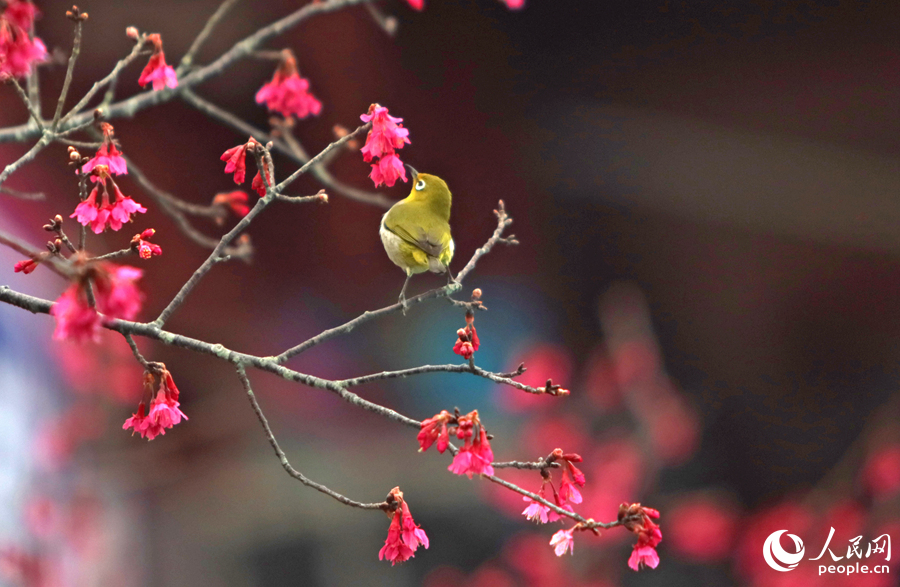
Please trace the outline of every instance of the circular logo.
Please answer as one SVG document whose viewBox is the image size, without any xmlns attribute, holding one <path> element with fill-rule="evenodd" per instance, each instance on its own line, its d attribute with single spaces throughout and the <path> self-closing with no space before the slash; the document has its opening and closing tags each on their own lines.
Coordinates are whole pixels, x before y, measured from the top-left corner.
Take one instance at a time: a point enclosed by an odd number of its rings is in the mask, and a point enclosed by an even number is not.
<svg viewBox="0 0 900 587">
<path fill-rule="evenodd" d="M 779 530 L 768 536 L 764 544 L 763 551 L 764 558 L 766 562 L 772 569 L 783 572 L 786 572 L 794 569 L 805 554 L 805 549 L 802 541 L 798 536 L 791 534 L 786 535 L 793 540 L 796 553 L 789 553 L 782 548 L 780 541 L 781 536 L 788 530 Z"/>
</svg>

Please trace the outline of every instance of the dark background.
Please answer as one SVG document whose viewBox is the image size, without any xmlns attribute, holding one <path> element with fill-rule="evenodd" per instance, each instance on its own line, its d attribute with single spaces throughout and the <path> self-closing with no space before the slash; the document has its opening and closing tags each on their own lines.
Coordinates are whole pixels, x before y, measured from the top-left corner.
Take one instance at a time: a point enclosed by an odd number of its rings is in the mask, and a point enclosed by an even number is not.
<svg viewBox="0 0 900 587">
<path fill-rule="evenodd" d="M 668 470 L 634 502 L 709 487 L 727 491 L 747 512 L 818 484 L 866 428 L 869 416 L 897 389 L 900 186 L 900 8 L 889 2 L 663 2 L 532 0 L 518 13 L 490 0 L 429 0 L 424 13 L 392 1 L 382 7 L 400 20 L 393 40 L 359 7 L 313 19 L 269 45 L 292 48 L 324 107 L 321 117 L 297 123 L 297 135 L 311 152 L 330 141 L 332 124 L 353 127 L 371 102 L 379 102 L 406 121 L 412 143 L 400 153 L 405 162 L 446 179 L 454 195 L 452 224 L 459 269 L 495 226 L 491 211 L 502 197 L 522 246 L 497 249 L 481 261 L 465 288 L 482 287 L 490 311 L 478 316 L 484 367 L 498 371 L 518 364 L 517 351 L 537 341 L 555 345 L 569 357 L 574 401 L 589 358 L 603 336 L 597 302 L 615 282 L 632 282 L 644 293 L 667 371 L 701 419 L 702 442 L 691 461 Z M 407 432 L 351 411 L 327 396 L 259 374 L 259 396 L 302 471 L 356 498 L 372 502 L 400 483 L 418 520 L 431 531 L 433 548 L 398 570 L 369 565 L 387 524 L 372 520 L 372 530 L 355 530 L 359 516 L 297 486 L 280 470 L 229 370 L 206 357 L 146 345 L 176 375 L 191 423 L 148 446 L 114 431 L 138 398 L 115 411 L 90 470 L 130 475 L 159 466 L 116 498 L 136 518 L 142 562 L 135 585 L 189 585 L 217 567 L 203 584 L 347 584 L 355 576 L 380 584 L 418 582 L 438 563 L 470 570 L 498 553 L 507 536 L 525 525 L 479 504 L 464 481 L 441 476 L 442 460 L 415 454 Z M 385 257 L 376 231 L 382 211 L 332 194 L 328 206 L 284 206 L 261 217 L 250 229 L 257 253 L 254 263 L 217 266 L 168 325 L 171 330 L 251 353 L 271 354 L 362 312 L 394 302 L 404 276 Z M 234 186 L 217 157 L 245 139 L 176 101 L 113 123 L 124 149 L 162 188 L 198 204 Z M 463 315 L 439 304 L 385 320 L 308 353 L 291 364 L 301 371 L 333 377 L 455 359 L 449 350 Z M 73 91 L 79 96 L 129 48 L 125 25 L 163 34 L 167 57 L 176 64 L 216 2 L 81 4 L 91 14 Z M 38 245 L 47 215 L 71 213 L 75 198 L 61 146 L 53 146 L 9 181 L 11 188 L 47 191 L 50 202 L 34 204 L 0 196 L 1 226 Z M 124 178 L 124 191 L 151 209 L 134 228 L 155 227 L 165 255 L 144 264 L 147 301 L 141 319 L 154 317 L 207 254 L 185 239 L 136 184 Z M 485 382 L 437 377 L 380 385 L 364 396 L 421 419 L 453 405 L 506 419 Z M 251 98 L 273 69 L 269 62 L 249 60 L 197 92 L 264 129 L 268 115 Z M 209 43 L 200 62 L 293 8 L 294 3 L 243 2 Z M 51 49 L 70 43 L 62 3 L 43 3 L 38 32 Z M 626 576 L 626 584 L 699 584 L 699 576 L 665 560 L 658 571 Z M 331 167 L 339 179 L 369 189 L 362 157 L 347 153 Z M 28 293 L 54 299 L 62 285 L 10 274 L 1 281 Z M 0 123 L 20 124 L 25 114 L 9 88 L 0 95 Z M 58 66 L 44 74 L 47 111 L 63 76 Z M 105 235 L 97 252 L 120 248 L 131 233 Z M 440 284 L 442 278 L 426 274 L 410 282 L 414 293 Z M 24 323 L 49 339 L 50 319 L 30 316 Z M 710 585 L 741 583 L 725 570 L 703 578 Z M 135 66 L 121 78 L 122 97 L 136 90 Z M 3 144 L 0 161 L 12 161 L 24 148 Z M 507 444 L 497 458 L 534 458 Z M 319 185 L 307 178 L 295 185 L 298 194 L 315 193 Z M 292 172 L 294 164 L 276 158 L 278 176 Z M 396 200 L 407 194 L 405 185 L 383 191 Z M 212 544 L 203 556 L 185 555 L 205 541 Z M 10 325 L 15 309 L 0 308 L 0 320 Z M 498 428 L 524 425 L 514 416 Z M 590 514 L 612 520 L 614 511 Z"/>
</svg>

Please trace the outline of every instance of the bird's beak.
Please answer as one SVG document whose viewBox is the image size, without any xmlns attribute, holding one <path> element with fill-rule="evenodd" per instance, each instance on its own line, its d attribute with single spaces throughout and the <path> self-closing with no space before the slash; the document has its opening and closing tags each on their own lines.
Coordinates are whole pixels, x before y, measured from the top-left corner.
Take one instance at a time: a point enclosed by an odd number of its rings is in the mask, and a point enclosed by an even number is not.
<svg viewBox="0 0 900 587">
<path fill-rule="evenodd" d="M 405 167 L 411 175 L 412 177 L 412 181 L 415 182 L 417 181 L 418 172 L 410 165 L 408 164 L 404 164 Z"/>
</svg>

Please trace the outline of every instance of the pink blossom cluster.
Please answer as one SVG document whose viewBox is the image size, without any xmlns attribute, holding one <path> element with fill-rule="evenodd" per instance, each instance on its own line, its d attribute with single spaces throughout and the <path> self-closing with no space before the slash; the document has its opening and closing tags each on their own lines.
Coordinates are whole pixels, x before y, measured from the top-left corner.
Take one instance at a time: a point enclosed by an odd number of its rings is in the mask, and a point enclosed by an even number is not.
<svg viewBox="0 0 900 587">
<path fill-rule="evenodd" d="M 372 104 L 369 108 L 368 113 L 360 116 L 362 121 L 372 123 L 372 128 L 368 133 L 365 145 L 361 149 L 365 162 L 371 162 L 377 158 L 377 162 L 372 163 L 370 176 L 376 187 L 383 184 L 389 187 L 393 186 L 399 178 L 407 182 L 405 167 L 395 151 L 410 143 L 408 137 L 409 131 L 401 125 L 403 119 L 388 115 L 388 109 L 377 104 Z"/>
<path fill-rule="evenodd" d="M 551 501 L 560 508 L 573 511 L 569 502 L 576 504 L 582 503 L 582 496 L 578 488 L 585 486 L 585 476 L 573 463 L 582 462 L 582 457 L 574 453 L 563 453 L 561 449 L 556 448 L 548 459 L 551 462 L 561 462 L 563 466 L 559 490 L 557 491 L 552 482 L 549 471 L 544 476 L 538 495 L 547 501 Z M 523 498 L 530 505 L 521 513 L 531 520 L 540 523 L 553 522 L 562 519 L 560 515 L 541 502 L 535 501 L 527 496 Z M 546 495 L 546 489 L 549 485 L 552 495 L 550 500 Z"/>
<path fill-rule="evenodd" d="M 70 216 L 85 226 L 89 226 L 96 235 L 110 228 L 115 231 L 120 230 L 125 223 L 131 222 L 133 213 L 146 213 L 146 208 L 142 206 L 129 197 L 124 195 L 110 175 L 109 168 L 105 165 L 97 165 L 92 172 L 99 182 L 92 190 L 87 198 L 77 206 Z M 112 184 L 115 200 L 111 203 L 107 180 Z M 98 200 L 102 188 L 102 199 L 99 203 Z"/>
<path fill-rule="evenodd" d="M 0 79 L 8 77 L 23 77 L 30 74 L 33 66 L 48 59 L 45 44 L 37 37 L 32 38 L 29 33 L 33 25 L 37 10 L 35 6 L 30 2 L 22 0 L 6 0 L 0 3 Z"/>
<path fill-rule="evenodd" d="M 426 450 L 437 440 L 437 450 L 442 454 L 449 445 L 450 427 L 455 427 L 455 435 L 465 443 L 456 454 L 448 470 L 459 475 L 466 474 L 470 479 L 474 475 L 494 475 L 494 470 L 491 464 L 494 458 L 487 435 L 476 410 L 464 416 L 454 415 L 445 410 L 423 421 L 417 439 L 420 445 L 420 453 Z"/>
<path fill-rule="evenodd" d="M 474 352 L 478 350 L 480 343 L 474 324 L 474 315 L 470 309 L 466 315 L 467 326 L 457 331 L 457 340 L 453 348 L 453 352 L 461 356 L 466 360 L 472 359 Z"/>
<path fill-rule="evenodd" d="M 245 181 L 246 173 L 246 154 L 249 149 L 255 149 L 258 143 L 251 136 L 247 143 L 233 147 L 225 151 L 219 159 L 226 162 L 225 173 L 233 173 L 233 178 L 236 184 L 240 185 Z M 265 182 L 259 169 L 251 182 L 251 188 L 255 190 L 261 198 L 266 194 L 267 186 L 271 184 L 271 179 L 268 175 L 268 170 L 265 170 L 267 176 Z"/>
<path fill-rule="evenodd" d="M 117 318 L 127 320 L 133 320 L 140 310 L 143 300 L 143 295 L 137 287 L 136 282 L 142 275 L 142 270 L 127 266 L 116 266 L 100 262 L 86 264 L 83 274 L 57 299 L 50 312 L 56 319 L 55 339 L 60 340 L 66 339 L 80 342 L 98 339 L 102 321 L 98 312 L 102 314 L 106 320 Z M 90 305 L 86 288 L 90 282 L 95 300 L 95 308 Z"/>
<path fill-rule="evenodd" d="M 177 76 L 174 68 L 166 63 L 160 34 L 151 34 L 146 38 L 154 45 L 154 51 L 139 78 L 138 82 L 143 88 L 150 82 L 154 91 L 160 90 L 166 88 L 176 88 L 178 84 Z"/>
<path fill-rule="evenodd" d="M 258 104 L 265 103 L 270 112 L 278 112 L 287 118 L 293 116 L 300 119 L 319 114 L 322 108 L 322 103 L 309 92 L 309 81 L 299 76 L 296 60 L 291 50 L 285 50 L 280 65 L 276 70 L 271 81 L 263 85 L 256 94 L 255 99 Z"/>
<path fill-rule="evenodd" d="M 189 419 L 179 408 L 179 392 L 170 373 L 163 365 L 160 372 L 145 371 L 144 376 L 144 384 L 145 394 L 151 397 L 149 412 L 146 412 L 144 400 L 139 404 L 138 411 L 125 421 L 123 429 L 131 428 L 143 438 L 151 440 L 160 435 L 164 435 L 166 430 L 180 423 L 182 419 Z"/>
<path fill-rule="evenodd" d="M 414 521 L 401 491 L 396 487 L 390 492 L 388 500 L 392 502 L 399 501 L 399 505 L 391 515 L 391 522 L 385 543 L 379 552 L 379 560 L 387 560 L 394 564 L 403 562 L 413 557 L 415 552 L 420 545 L 429 548 L 429 540 L 426 534 Z"/>
<path fill-rule="evenodd" d="M 162 250 L 160 246 L 154 243 L 148 242 L 155 234 L 155 229 L 149 228 L 136 235 L 132 238 L 131 245 L 132 249 L 137 252 L 142 259 L 148 259 L 154 256 L 158 256 L 162 254 Z"/>
<path fill-rule="evenodd" d="M 212 203 L 215 206 L 224 206 L 229 208 L 239 217 L 244 217 L 249 213 L 250 209 L 247 204 L 248 200 L 248 196 L 244 191 L 237 190 L 226 193 L 220 193 L 215 196 Z M 228 166 L 226 166 L 226 173 L 228 173 Z"/>
<path fill-rule="evenodd" d="M 619 508 L 618 521 L 629 530 L 637 534 L 638 538 L 628 562 L 629 566 L 636 571 L 643 565 L 655 568 L 659 565 L 659 558 L 656 547 L 662 539 L 662 535 L 659 526 L 650 519 L 659 519 L 659 512 L 653 508 L 643 507 L 639 503 L 631 504 L 622 503 Z"/>
</svg>

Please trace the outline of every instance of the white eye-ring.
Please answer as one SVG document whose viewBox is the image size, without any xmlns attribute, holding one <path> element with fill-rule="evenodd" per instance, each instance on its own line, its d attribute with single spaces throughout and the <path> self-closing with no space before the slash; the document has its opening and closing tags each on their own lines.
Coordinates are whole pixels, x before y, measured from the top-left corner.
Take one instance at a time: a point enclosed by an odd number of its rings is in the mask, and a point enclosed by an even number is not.
<svg viewBox="0 0 900 587">
<path fill-rule="evenodd" d="M 421 179 L 416 183 L 415 188 L 418 192 L 419 191 L 423 190 L 425 186 L 425 182 L 424 179 Z"/>
</svg>

